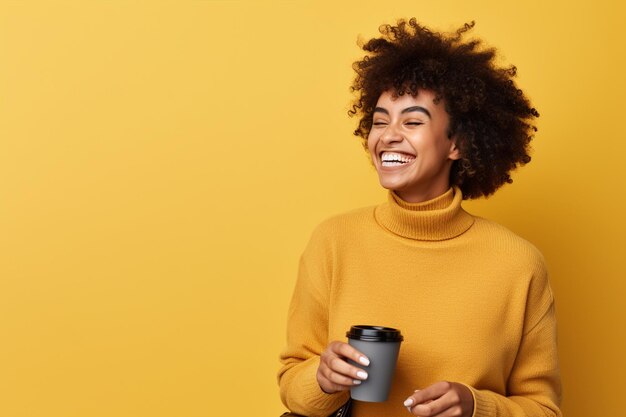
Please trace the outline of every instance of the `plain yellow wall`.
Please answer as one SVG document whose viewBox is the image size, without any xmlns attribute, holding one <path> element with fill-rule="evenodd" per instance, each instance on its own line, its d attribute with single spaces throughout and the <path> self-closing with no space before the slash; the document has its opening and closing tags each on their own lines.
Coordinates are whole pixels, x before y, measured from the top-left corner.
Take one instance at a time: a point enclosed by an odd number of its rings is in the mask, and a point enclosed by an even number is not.
<svg viewBox="0 0 626 417">
<path fill-rule="evenodd" d="M 299 256 L 315 224 L 334 213 L 381 202 L 386 197 L 356 138 L 351 135 L 355 121 L 347 117 L 352 62 L 360 56 L 356 36 L 373 37 L 379 24 L 414 15 L 434 29 L 450 30 L 473 18 L 478 23 L 474 33 L 500 49 L 503 61 L 519 66 L 519 81 L 541 113 L 533 162 L 514 175 L 515 182 L 490 199 L 466 204 L 470 212 L 497 220 L 537 245 L 547 258 L 557 302 L 565 416 L 619 416 L 626 371 L 624 327 L 626 206 L 623 171 L 625 106 L 623 8 L 604 0 L 579 5 L 564 1 L 398 1 L 303 1 L 87 2 L 2 2 L 0 15 L 0 415 L 9 417 L 192 416 L 277 416 L 283 411 L 276 384 L 277 356 L 284 342 L 285 317 Z"/>
</svg>

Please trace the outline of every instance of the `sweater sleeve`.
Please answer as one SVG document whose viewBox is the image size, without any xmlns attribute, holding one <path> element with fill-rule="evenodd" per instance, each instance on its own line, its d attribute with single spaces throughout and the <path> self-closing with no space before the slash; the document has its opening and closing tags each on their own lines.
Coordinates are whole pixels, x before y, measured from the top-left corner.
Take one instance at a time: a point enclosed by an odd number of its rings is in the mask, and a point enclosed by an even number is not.
<svg viewBox="0 0 626 417">
<path fill-rule="evenodd" d="M 347 401 L 348 393 L 327 394 L 321 390 L 316 378 L 316 374 L 321 354 L 328 344 L 328 307 L 332 269 L 330 256 L 332 252 L 318 231 L 313 236 L 300 260 L 298 277 L 288 312 L 287 335 L 287 345 L 280 355 L 281 367 L 278 377 L 282 401 L 289 410 L 295 413 L 312 417 L 324 417 L 332 413 Z"/>
<path fill-rule="evenodd" d="M 526 317 L 523 334 L 513 368 L 508 379 L 506 396 L 487 390 L 481 390 L 470 387 L 474 398 L 474 417 L 494 417 L 499 416 L 522 417 L 562 417 L 559 407 L 561 396 L 561 387 L 557 351 L 557 337 L 554 301 L 549 285 L 545 268 L 542 263 L 538 276 L 535 276 L 529 290 Z"/>
</svg>

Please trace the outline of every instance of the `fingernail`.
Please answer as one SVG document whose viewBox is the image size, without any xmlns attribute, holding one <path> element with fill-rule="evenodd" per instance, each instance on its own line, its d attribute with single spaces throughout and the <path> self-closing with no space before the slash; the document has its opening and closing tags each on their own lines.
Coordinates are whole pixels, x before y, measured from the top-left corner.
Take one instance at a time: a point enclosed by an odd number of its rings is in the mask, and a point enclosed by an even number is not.
<svg viewBox="0 0 626 417">
<path fill-rule="evenodd" d="M 364 356 L 360 356 L 359 360 L 361 364 L 366 365 L 364 366 L 369 366 L 370 362 L 368 358 Z"/>
<path fill-rule="evenodd" d="M 405 405 L 403 406 L 410 407 L 412 405 L 413 405 L 414 400 L 412 398 L 408 398 L 403 404 Z"/>
<path fill-rule="evenodd" d="M 353 384 L 356 385 L 357 385 L 361 384 L 361 381 L 359 380 L 353 380 Z"/>
<path fill-rule="evenodd" d="M 358 377 L 362 379 L 366 379 L 368 378 L 368 374 L 366 372 L 362 371 L 358 371 L 357 374 Z"/>
</svg>

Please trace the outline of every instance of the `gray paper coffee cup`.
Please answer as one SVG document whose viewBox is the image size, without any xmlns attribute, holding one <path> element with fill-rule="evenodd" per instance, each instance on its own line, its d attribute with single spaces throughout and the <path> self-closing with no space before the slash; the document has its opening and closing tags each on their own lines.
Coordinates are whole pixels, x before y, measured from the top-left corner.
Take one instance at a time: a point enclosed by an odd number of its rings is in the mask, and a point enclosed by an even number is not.
<svg viewBox="0 0 626 417">
<path fill-rule="evenodd" d="M 401 342 L 403 338 L 399 330 L 380 326 L 358 325 L 352 327 L 346 334 L 348 338 L 348 343 L 367 356 L 370 361 L 370 365 L 366 367 L 360 364 L 350 361 L 354 365 L 364 369 L 368 374 L 368 378 L 359 385 L 351 388 L 351 398 L 356 400 L 370 402 L 382 402 L 387 400 L 399 352 Z"/>
</svg>

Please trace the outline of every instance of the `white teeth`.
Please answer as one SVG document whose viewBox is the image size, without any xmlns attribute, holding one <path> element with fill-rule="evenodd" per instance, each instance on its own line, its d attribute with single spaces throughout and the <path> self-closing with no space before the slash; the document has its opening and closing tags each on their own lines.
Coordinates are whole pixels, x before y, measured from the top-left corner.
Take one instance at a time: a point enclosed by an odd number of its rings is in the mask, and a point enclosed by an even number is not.
<svg viewBox="0 0 626 417">
<path fill-rule="evenodd" d="M 381 160 L 384 166 L 395 166 L 404 164 L 410 162 L 415 159 L 414 157 L 402 154 L 391 152 L 383 152 L 381 155 Z"/>
<path fill-rule="evenodd" d="M 396 166 L 400 166 L 405 164 L 405 162 L 391 161 L 393 162 L 383 161 L 382 164 L 383 167 L 389 167 Z"/>
</svg>

